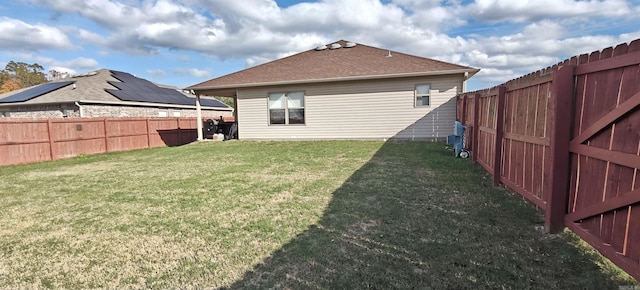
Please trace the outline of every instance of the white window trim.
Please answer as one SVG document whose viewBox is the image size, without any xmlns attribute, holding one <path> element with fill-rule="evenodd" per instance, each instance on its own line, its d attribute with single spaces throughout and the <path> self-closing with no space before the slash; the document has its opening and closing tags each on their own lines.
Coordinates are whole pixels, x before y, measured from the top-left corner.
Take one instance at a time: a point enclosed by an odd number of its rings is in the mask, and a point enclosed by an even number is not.
<svg viewBox="0 0 640 290">
<path fill-rule="evenodd" d="M 413 96 L 414 103 L 414 107 L 418 108 L 419 107 L 431 107 L 432 100 L 431 87 L 432 87 L 430 83 L 419 83 L 414 86 L 414 98 Z M 423 86 L 425 85 L 429 86 L 429 92 L 426 94 L 418 94 L 418 86 Z M 418 97 L 428 97 L 429 101 L 428 105 L 418 104 Z"/>
<path fill-rule="evenodd" d="M 267 112 L 268 110 L 267 122 L 269 126 L 306 126 L 306 97 L 307 99 L 306 91 L 289 91 L 283 92 L 267 92 Z M 300 124 L 289 124 L 289 93 L 303 93 L 303 100 L 301 109 L 304 109 L 305 113 L 304 123 Z M 284 103 L 284 107 L 285 117 L 284 115 L 285 123 L 283 124 L 271 124 L 271 110 L 269 107 L 269 100 L 270 102 L 269 96 L 273 94 L 283 94 L 285 97 Z M 292 108 L 295 109 L 299 109 L 301 108 Z"/>
</svg>

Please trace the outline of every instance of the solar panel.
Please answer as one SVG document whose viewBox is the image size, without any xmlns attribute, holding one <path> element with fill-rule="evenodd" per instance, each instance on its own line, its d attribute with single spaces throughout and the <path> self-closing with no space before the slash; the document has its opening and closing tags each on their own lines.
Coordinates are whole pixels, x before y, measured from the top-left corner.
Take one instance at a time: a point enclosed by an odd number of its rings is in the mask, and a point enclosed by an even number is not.
<svg viewBox="0 0 640 290">
<path fill-rule="evenodd" d="M 104 90 L 119 99 L 125 101 L 147 102 L 154 103 L 185 105 L 195 105 L 195 98 L 190 98 L 174 89 L 159 87 L 151 82 L 136 77 L 127 73 L 116 71 L 111 71 L 113 77 L 120 81 L 111 81 L 107 82 L 118 89 L 106 89 Z M 202 99 L 200 105 L 211 107 L 227 107 L 225 104 L 216 100 Z"/>
<path fill-rule="evenodd" d="M 27 90 L 17 93 L 5 98 L 0 99 L 0 103 L 5 103 L 24 102 L 48 93 L 64 87 L 74 83 L 74 81 L 66 81 L 62 82 L 54 82 L 41 84 Z"/>
<path fill-rule="evenodd" d="M 202 106 L 217 107 L 227 107 L 225 104 L 217 100 L 211 99 L 201 99 L 201 104 Z M 195 99 L 194 102 L 195 104 Z"/>
</svg>

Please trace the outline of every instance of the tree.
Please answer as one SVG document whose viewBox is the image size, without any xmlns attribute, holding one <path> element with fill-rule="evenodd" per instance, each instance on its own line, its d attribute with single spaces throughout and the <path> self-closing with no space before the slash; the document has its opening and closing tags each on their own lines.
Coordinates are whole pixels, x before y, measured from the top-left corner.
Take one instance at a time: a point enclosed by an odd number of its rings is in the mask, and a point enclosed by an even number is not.
<svg viewBox="0 0 640 290">
<path fill-rule="evenodd" d="M 55 80 L 64 79 L 70 77 L 69 73 L 67 72 L 59 72 L 55 70 L 49 70 L 47 78 L 51 81 Z"/>
<path fill-rule="evenodd" d="M 216 99 L 217 99 L 223 103 L 224 103 L 233 108 L 234 108 L 235 104 L 235 99 L 230 97 L 216 97 Z"/>
<path fill-rule="evenodd" d="M 11 79 L 17 79 L 20 81 L 21 87 L 28 87 L 44 83 L 47 81 L 46 76 L 44 72 L 44 68 L 40 65 L 36 63 L 32 64 L 28 64 L 23 62 L 18 62 L 10 61 L 6 66 L 4 70 L 0 71 L 0 81 L 2 81 L 2 84 Z"/>
<path fill-rule="evenodd" d="M 22 85 L 20 79 L 16 78 L 12 78 L 5 81 L 4 81 L 0 87 L 0 93 L 4 93 L 20 89 L 22 88 Z"/>
</svg>

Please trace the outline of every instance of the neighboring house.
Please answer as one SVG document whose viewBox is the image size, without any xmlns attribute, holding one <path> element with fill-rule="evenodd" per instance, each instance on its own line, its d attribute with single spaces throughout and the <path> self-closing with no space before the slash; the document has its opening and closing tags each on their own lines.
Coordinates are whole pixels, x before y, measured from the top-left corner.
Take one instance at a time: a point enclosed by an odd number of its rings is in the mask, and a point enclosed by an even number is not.
<svg viewBox="0 0 640 290">
<path fill-rule="evenodd" d="M 441 140 L 452 134 L 456 112 L 455 96 L 464 91 L 465 81 L 479 71 L 478 69 L 415 56 L 341 40 L 333 43 L 207 81 L 187 88 L 193 90 L 200 95 L 235 97 L 239 139 L 378 139 Z"/>
<path fill-rule="evenodd" d="M 0 117 L 33 118 L 96 117 L 196 117 L 196 105 L 195 96 L 183 92 L 175 88 L 158 85 L 124 72 L 102 69 L 97 71 L 91 72 L 6 93 L 0 95 Z M 203 118 L 208 118 L 222 116 L 233 116 L 233 108 L 213 98 L 201 98 L 202 112 Z"/>
</svg>

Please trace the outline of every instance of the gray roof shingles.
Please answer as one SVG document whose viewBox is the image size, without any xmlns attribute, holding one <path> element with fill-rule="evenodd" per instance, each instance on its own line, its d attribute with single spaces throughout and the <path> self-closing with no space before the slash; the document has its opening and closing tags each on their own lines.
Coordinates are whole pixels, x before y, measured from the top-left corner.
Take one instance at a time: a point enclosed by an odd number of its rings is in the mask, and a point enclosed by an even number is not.
<svg viewBox="0 0 640 290">
<path fill-rule="evenodd" d="M 21 102 L 2 103 L 1 100 L 32 89 L 37 88 L 37 86 L 27 88 L 2 94 L 0 94 L 0 105 L 40 104 L 45 103 L 61 103 L 70 102 L 87 101 L 98 103 L 103 102 L 111 104 L 126 101 L 133 101 L 152 104 L 156 103 L 170 105 L 195 105 L 195 98 L 168 87 L 158 85 L 123 72 L 113 71 L 106 69 L 101 69 L 91 73 L 77 76 L 70 78 L 66 78 L 55 82 L 67 82 L 72 81 L 75 86 L 69 85 Z M 147 95 L 146 99 L 134 100 L 136 99 L 122 100 L 108 92 L 119 89 L 113 84 L 121 84 L 131 90 L 143 95 Z M 173 93 L 183 96 L 183 98 L 172 98 L 179 101 L 173 102 L 165 102 L 161 99 L 153 100 L 153 94 L 159 91 Z M 229 108 L 228 106 L 214 99 L 201 98 L 201 105 L 208 107 Z M 130 80 L 137 80 L 128 84 L 123 83 L 113 75 L 118 73 L 131 76 Z"/>
</svg>

